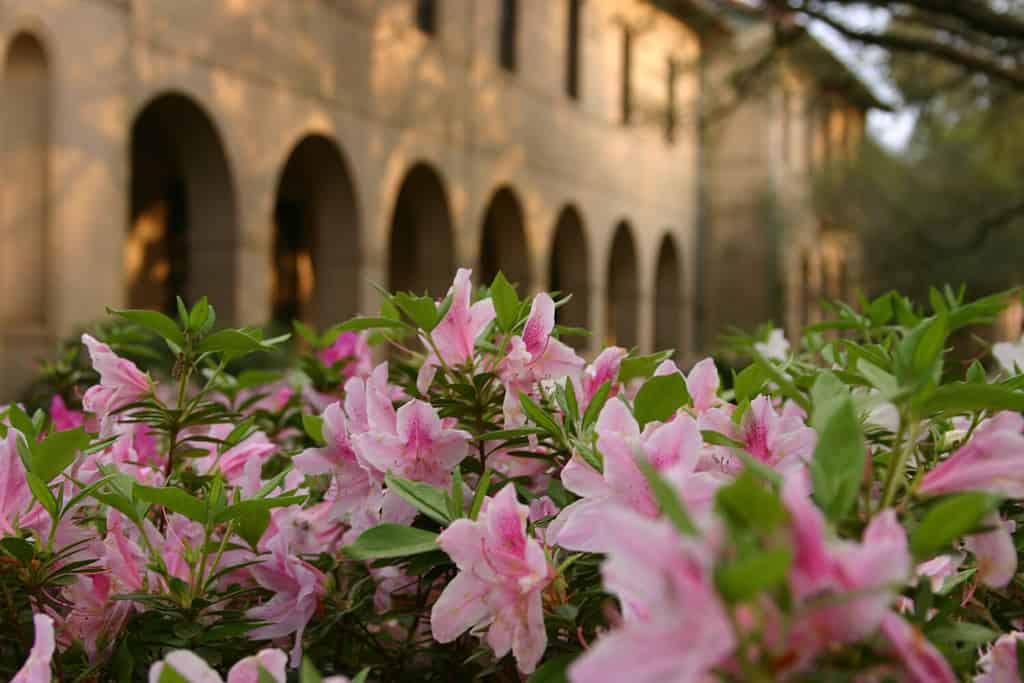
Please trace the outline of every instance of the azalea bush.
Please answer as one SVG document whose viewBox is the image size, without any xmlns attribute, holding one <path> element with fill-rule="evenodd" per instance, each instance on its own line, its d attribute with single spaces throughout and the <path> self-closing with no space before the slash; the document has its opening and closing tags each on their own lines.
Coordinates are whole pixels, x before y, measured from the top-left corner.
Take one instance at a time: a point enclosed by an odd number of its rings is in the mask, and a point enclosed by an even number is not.
<svg viewBox="0 0 1024 683">
<path fill-rule="evenodd" d="M 790 343 L 777 331 L 731 340 L 751 364 L 724 380 L 711 358 L 681 370 L 667 352 L 650 355 L 610 346 L 587 363 L 563 338 L 584 331 L 557 326 L 556 311 L 569 294 L 542 293 L 524 301 L 502 275 L 478 290 L 462 269 L 444 299 L 385 292 L 379 316 L 356 318 L 321 332 L 295 324 L 303 352 L 284 370 L 259 369 L 258 358 L 296 340 L 265 338 L 255 329 L 217 329 L 215 310 L 204 298 L 173 318 L 152 311 L 111 311 L 123 324 L 106 326 L 48 366 L 44 383 L 52 392 L 44 410 L 17 403 L 3 409 L 0 446 L 0 678 L 22 683 L 51 681 L 256 682 L 489 680 L 547 682 L 877 681 L 1002 683 L 1023 681 L 1024 607 L 1017 562 L 1024 481 L 1024 344 L 1003 344 L 967 364 L 947 360 L 950 335 L 996 317 L 1007 296 L 966 302 L 962 292 L 934 291 L 929 312 L 892 292 L 854 308 L 836 304 L 834 318 Z M 161 355 L 146 373 L 130 357 L 151 356 Z M 159 343 L 140 343 L 142 329 Z"/>
</svg>

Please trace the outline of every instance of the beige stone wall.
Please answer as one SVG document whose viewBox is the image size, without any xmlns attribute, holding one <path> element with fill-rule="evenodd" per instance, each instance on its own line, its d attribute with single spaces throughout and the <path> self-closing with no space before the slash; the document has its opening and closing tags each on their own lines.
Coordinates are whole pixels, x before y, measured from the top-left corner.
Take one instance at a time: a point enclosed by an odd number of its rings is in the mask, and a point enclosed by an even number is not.
<svg viewBox="0 0 1024 683">
<path fill-rule="evenodd" d="M 440 178 L 451 214 L 455 264 L 475 265 L 489 199 L 499 187 L 510 187 L 522 208 L 532 291 L 548 285 L 555 225 L 561 210 L 572 204 L 582 216 L 589 283 L 589 324 L 599 331 L 604 327 L 611 243 L 615 226 L 627 220 L 636 252 L 638 343 L 648 349 L 653 339 L 658 250 L 667 234 L 678 248 L 679 301 L 691 301 L 697 197 L 697 36 L 684 25 L 635 0 L 589 0 L 583 4 L 581 43 L 581 97 L 573 101 L 564 91 L 568 1 L 520 0 L 518 23 L 518 70 L 509 74 L 497 64 L 498 0 L 440 0 L 437 35 L 427 36 L 415 27 L 413 0 L 0 0 L 0 47 L 5 53 L 20 31 L 35 37 L 46 54 L 48 104 L 45 205 L 46 274 L 44 338 L 52 339 L 128 300 L 124 254 L 131 217 L 131 126 L 148 105 L 169 92 L 188 98 L 219 138 L 237 225 L 232 226 L 228 208 L 195 231 L 193 265 L 214 290 L 228 292 L 237 322 L 262 323 L 270 315 L 276 191 L 291 151 L 308 135 L 321 135 L 335 145 L 353 190 L 355 233 L 340 236 L 359 276 L 352 280 L 360 310 L 371 311 L 377 302 L 368 281 L 387 283 L 392 218 L 403 179 L 414 165 L 426 162 Z M 629 127 L 620 123 L 621 37 L 624 24 L 634 33 L 632 83 L 638 115 Z M 669 59 L 687 67 L 677 71 L 677 131 L 670 145 L 661 124 Z M 198 148 L 182 165 L 211 173 L 190 129 L 163 136 Z M 188 184 L 189 202 L 218 183 Z M 681 329 L 690 330 L 691 312 L 683 310 Z M 5 91 L 3 112 L 18 110 Z M 7 315 L 3 324 L 10 333 L 16 321 Z M 2 163 L 13 163 L 5 145 Z"/>
</svg>

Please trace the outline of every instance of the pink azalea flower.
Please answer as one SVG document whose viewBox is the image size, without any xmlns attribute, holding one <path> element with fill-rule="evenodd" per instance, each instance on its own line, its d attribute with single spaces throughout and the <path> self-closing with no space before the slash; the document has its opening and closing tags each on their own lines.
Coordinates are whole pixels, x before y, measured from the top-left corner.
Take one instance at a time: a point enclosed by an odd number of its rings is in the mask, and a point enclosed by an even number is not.
<svg viewBox="0 0 1024 683">
<path fill-rule="evenodd" d="M 26 478 L 26 472 L 17 447 L 17 439 L 23 438 L 19 432 L 13 428 L 9 428 L 6 437 L 0 440 L 0 532 L 13 535 L 21 517 L 32 503 L 33 497 Z"/>
<path fill-rule="evenodd" d="M 974 677 L 973 683 L 1022 683 L 1017 654 L 1017 643 L 1024 640 L 1024 633 L 1015 631 L 1000 637 L 979 660 L 980 674 Z"/>
<path fill-rule="evenodd" d="M 443 486 L 448 486 L 453 468 L 468 455 L 471 435 L 464 431 L 444 427 L 434 408 L 430 404 L 417 400 L 413 400 L 400 407 L 396 414 L 394 430 L 377 429 L 381 420 L 371 419 L 371 430 L 363 434 L 356 435 L 353 440 L 356 452 L 362 461 L 382 473 L 390 472 L 407 479 Z"/>
<path fill-rule="evenodd" d="M 525 534 L 529 508 L 517 502 L 514 486 L 508 484 L 494 497 L 485 501 L 477 521 L 458 519 L 439 536 L 438 543 L 461 571 L 445 588 L 432 609 L 431 626 L 434 638 L 441 643 L 451 642 L 468 629 L 487 628 L 487 642 L 499 659 L 512 650 L 520 671 L 525 674 L 533 672 L 546 648 L 547 640 L 542 611 L 542 592 L 553 577 L 553 571 L 540 544 Z"/>
<path fill-rule="evenodd" d="M 193 464 L 198 471 L 211 475 L 215 469 L 220 471 L 229 484 L 237 485 L 243 477 L 247 463 L 251 460 L 256 462 L 261 467 L 271 456 L 277 447 L 261 430 L 252 433 L 243 440 L 219 454 L 217 444 L 204 444 L 199 447 L 205 447 L 211 455 L 193 460 Z M 235 427 L 231 424 L 215 424 L 209 430 L 208 437 L 225 439 Z"/>
<path fill-rule="evenodd" d="M 61 431 L 74 429 L 84 425 L 84 414 L 76 410 L 68 409 L 63 399 L 59 394 L 55 394 L 51 399 L 49 412 L 53 425 L 54 431 Z"/>
<path fill-rule="evenodd" d="M 612 381 L 612 390 L 608 396 L 614 396 L 619 389 L 615 384 L 622 361 L 628 354 L 628 350 L 620 347 L 608 347 L 603 350 L 590 365 L 586 366 L 581 376 L 580 383 L 576 388 L 577 399 L 581 410 L 584 410 L 598 390 L 604 383 Z"/>
<path fill-rule="evenodd" d="M 963 553 L 940 555 L 918 565 L 915 571 L 916 576 L 929 578 L 933 593 L 938 593 L 943 586 L 946 578 L 956 575 L 958 569 L 964 558 Z"/>
<path fill-rule="evenodd" d="M 158 683 L 165 668 L 169 667 L 182 676 L 190 683 L 225 683 L 218 673 L 197 655 L 187 649 L 169 652 L 164 659 L 153 664 L 149 672 L 149 683 Z M 287 660 L 285 653 L 277 649 L 263 649 L 255 655 L 239 660 L 228 672 L 227 683 L 259 683 L 259 674 L 261 668 L 277 682 L 282 683 L 286 680 L 285 664 Z M 323 683 L 349 683 L 345 676 L 333 676 L 323 679 Z"/>
<path fill-rule="evenodd" d="M 250 609 L 245 614 L 249 618 L 269 623 L 248 633 L 252 639 L 275 639 L 295 633 L 295 640 L 291 655 L 292 666 L 297 666 L 301 658 L 302 636 L 305 628 L 315 612 L 319 601 L 326 593 L 324 575 L 310 564 L 293 555 L 288 554 L 285 547 L 285 539 L 281 538 L 272 543 L 270 559 L 251 568 L 251 573 L 257 584 L 275 594 L 266 603 Z"/>
<path fill-rule="evenodd" d="M 768 339 L 764 342 L 755 342 L 754 347 L 757 352 L 766 358 L 776 360 L 785 360 L 788 354 L 790 347 L 790 343 L 786 338 L 783 330 L 777 328 L 770 331 Z"/>
<path fill-rule="evenodd" d="M 875 515 L 865 531 L 862 543 L 843 541 L 826 544 L 824 519 L 816 506 L 810 501 L 807 481 L 803 475 L 788 478 L 783 489 L 783 500 L 790 513 L 794 550 L 794 560 L 789 579 L 791 593 L 798 604 L 830 594 L 864 594 L 860 597 L 851 597 L 833 605 L 804 609 L 800 618 L 793 624 L 789 643 L 790 655 L 798 666 L 808 663 L 819 652 L 833 644 L 858 641 L 878 628 L 889 609 L 898 588 L 906 583 L 910 573 L 911 563 L 906 534 L 891 509 Z"/>
<path fill-rule="evenodd" d="M 35 631 L 35 640 L 27 660 L 20 670 L 16 673 L 9 683 L 51 683 L 52 679 L 51 670 L 51 662 L 55 649 L 55 643 L 53 619 L 45 614 L 34 614 L 33 619 Z"/>
<path fill-rule="evenodd" d="M 926 496 L 970 490 L 978 490 L 1001 494 L 1015 498 L 1024 498 L 1024 424 L 1024 417 L 1017 413 L 1001 412 L 981 424 L 975 431 L 970 440 L 922 478 L 918 491 Z"/>
<path fill-rule="evenodd" d="M 802 416 L 784 407 L 781 414 L 777 412 L 770 398 L 762 395 L 753 400 L 737 426 L 733 420 L 731 412 L 723 407 L 709 409 L 701 418 L 700 428 L 716 431 L 732 439 L 745 444 L 744 450 L 755 459 L 782 471 L 799 470 L 812 457 L 816 444 L 817 436 L 813 429 L 806 425 Z M 734 474 L 742 470 L 742 461 L 732 457 L 729 447 L 717 446 L 712 449 L 715 464 L 727 473 Z"/>
<path fill-rule="evenodd" d="M 417 382 L 417 387 L 421 393 L 426 393 L 441 359 L 449 366 L 461 365 L 472 359 L 477 338 L 495 317 L 493 302 L 490 298 L 483 299 L 471 305 L 472 286 L 470 279 L 472 270 L 460 267 L 457 272 L 451 289 L 452 303 L 445 315 L 430 334 L 440 356 L 440 361 L 432 348 L 421 368 Z M 430 346 L 424 341 L 425 346 Z"/>
<path fill-rule="evenodd" d="M 260 651 L 255 655 L 241 659 L 229 670 L 226 683 L 260 683 L 260 672 L 261 668 L 279 683 L 286 683 L 286 673 L 287 655 L 279 649 L 265 649 Z"/>
<path fill-rule="evenodd" d="M 365 333 L 347 332 L 342 332 L 329 347 L 318 352 L 317 357 L 325 365 L 330 367 L 341 361 L 346 361 L 341 370 L 343 376 L 348 379 L 355 376 L 366 377 L 372 369 L 371 353 Z"/>
<path fill-rule="evenodd" d="M 687 390 L 692 399 L 695 412 L 699 415 L 704 413 L 720 402 L 717 395 L 720 384 L 719 374 L 712 358 L 705 358 L 694 365 L 686 379 Z"/>
<path fill-rule="evenodd" d="M 118 356 L 108 346 L 87 334 L 82 334 L 82 342 L 87 347 L 94 369 L 100 374 L 100 383 L 88 389 L 83 398 L 83 406 L 85 410 L 98 416 L 104 422 L 113 411 L 139 400 L 152 390 L 151 382 L 147 375 L 141 372 L 133 362 Z"/>
<path fill-rule="evenodd" d="M 605 522 L 608 526 L 607 558 L 601 569 L 605 588 L 619 599 L 623 607 L 623 626 L 605 634 L 569 668 L 569 680 L 575 683 L 702 683 L 714 668 L 722 664 L 731 654 L 735 645 L 735 638 L 725 611 L 714 589 L 711 574 L 712 549 L 696 538 L 682 537 L 674 527 L 661 520 L 651 520 L 620 507 L 609 514 Z"/>
<path fill-rule="evenodd" d="M 553 301 L 548 293 L 540 293 L 534 299 L 522 335 L 513 336 L 505 357 L 499 367 L 499 374 L 511 393 L 527 392 L 538 382 L 577 376 L 585 363 L 570 346 L 550 336 L 554 328 L 555 308 Z"/>
<path fill-rule="evenodd" d="M 972 535 L 965 538 L 965 548 L 975 556 L 977 570 L 976 578 L 989 587 L 1002 588 L 1008 585 L 1016 573 L 1017 567 L 1017 553 L 1012 534 L 1016 523 L 1011 520 L 1002 520 L 998 512 L 992 512 L 982 522 L 983 526 L 992 527 L 991 531 Z"/>
<path fill-rule="evenodd" d="M 609 542 L 602 519 L 616 506 L 622 506 L 648 517 L 656 517 L 659 509 L 645 477 L 636 463 L 634 448 L 644 455 L 657 471 L 665 473 L 681 487 L 684 501 L 688 498 L 685 483 L 694 470 L 701 445 L 701 438 L 695 421 L 690 416 L 681 416 L 668 423 L 651 426 L 642 435 L 636 421 L 623 401 L 615 399 L 608 401 L 600 413 L 596 426 L 598 450 L 603 454 L 603 473 L 599 473 L 577 453 L 561 471 L 564 487 L 582 498 L 566 507 L 549 527 L 548 533 L 558 545 L 571 550 L 602 552 Z"/>
<path fill-rule="evenodd" d="M 90 661 L 94 661 L 98 653 L 98 643 L 102 638 L 107 644 L 107 650 L 115 643 L 116 637 L 126 621 L 132 608 L 131 602 L 111 600 L 117 591 L 113 587 L 110 574 L 106 573 L 78 574 L 74 583 L 67 587 L 64 597 L 73 607 L 63 621 L 62 642 L 81 641 Z"/>
<path fill-rule="evenodd" d="M 881 630 L 883 635 L 893 647 L 897 656 L 909 677 L 908 683 L 957 683 L 958 680 L 948 663 L 937 649 L 919 630 L 897 614 L 890 612 L 882 619 Z"/>
</svg>

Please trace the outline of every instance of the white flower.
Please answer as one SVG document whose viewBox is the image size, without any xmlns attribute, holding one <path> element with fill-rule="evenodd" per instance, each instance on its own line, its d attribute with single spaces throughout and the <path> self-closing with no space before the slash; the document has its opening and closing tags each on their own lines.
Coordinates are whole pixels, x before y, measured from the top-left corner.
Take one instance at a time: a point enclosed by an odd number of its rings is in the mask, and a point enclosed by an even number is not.
<svg viewBox="0 0 1024 683">
<path fill-rule="evenodd" d="M 789 351 L 790 345 L 784 334 L 783 330 L 777 328 L 772 330 L 766 342 L 758 342 L 754 344 L 755 350 L 766 358 L 778 360 L 785 360 Z"/>
<path fill-rule="evenodd" d="M 993 345 L 992 350 L 992 354 L 1002 368 L 1011 374 L 1018 374 L 1018 368 L 1024 370 L 1024 336 L 1016 342 L 999 342 Z"/>
</svg>

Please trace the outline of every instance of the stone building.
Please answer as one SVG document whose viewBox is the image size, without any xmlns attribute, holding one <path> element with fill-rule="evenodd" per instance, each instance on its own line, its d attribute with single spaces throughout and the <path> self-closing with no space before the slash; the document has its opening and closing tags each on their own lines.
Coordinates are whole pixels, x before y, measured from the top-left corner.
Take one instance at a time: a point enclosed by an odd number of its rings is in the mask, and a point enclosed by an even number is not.
<svg viewBox="0 0 1024 683">
<path fill-rule="evenodd" d="M 700 263 L 701 219 L 716 216 L 717 203 L 701 204 L 729 180 L 726 167 L 717 177 L 700 126 L 709 25 L 723 31 L 723 22 L 707 10 L 671 11 L 637 0 L 0 0 L 0 351 L 0 383 L 8 394 L 31 373 L 31 358 L 48 355 L 52 341 L 114 306 L 168 308 L 177 292 L 209 295 L 223 320 L 253 324 L 296 316 L 320 326 L 377 308 L 374 284 L 443 294 L 457 265 L 472 265 L 479 283 L 502 268 L 523 292 L 549 288 L 574 292 L 561 321 L 597 330 L 588 346 L 612 343 L 694 351 L 695 297 L 723 294 L 699 288 Z M 765 156 L 776 142 L 764 140 Z M 747 221 L 741 229 L 764 229 Z"/>
</svg>

